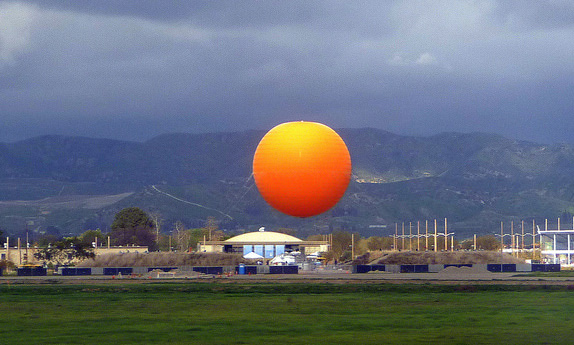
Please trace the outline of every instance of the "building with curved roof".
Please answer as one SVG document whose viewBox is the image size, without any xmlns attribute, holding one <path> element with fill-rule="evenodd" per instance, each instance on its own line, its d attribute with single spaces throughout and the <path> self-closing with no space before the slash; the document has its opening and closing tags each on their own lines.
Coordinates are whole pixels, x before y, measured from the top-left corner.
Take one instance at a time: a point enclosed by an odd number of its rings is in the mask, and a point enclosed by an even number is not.
<svg viewBox="0 0 574 345">
<path fill-rule="evenodd" d="M 269 231 L 259 231 L 255 232 L 251 232 L 242 234 L 231 238 L 223 242 L 230 243 L 251 243 L 256 244 L 283 243 L 299 243 L 304 241 L 296 237 L 287 234 Z"/>
<path fill-rule="evenodd" d="M 231 238 L 224 241 L 205 241 L 199 244 L 199 251 L 207 252 L 241 253 L 245 255 L 253 252 L 267 259 L 271 259 L 286 252 L 301 252 L 305 254 L 313 253 L 318 251 L 323 252 L 328 251 L 330 247 L 328 240 L 320 241 L 305 241 L 293 236 L 286 234 L 277 232 L 260 230 L 260 231 L 245 233 Z"/>
</svg>

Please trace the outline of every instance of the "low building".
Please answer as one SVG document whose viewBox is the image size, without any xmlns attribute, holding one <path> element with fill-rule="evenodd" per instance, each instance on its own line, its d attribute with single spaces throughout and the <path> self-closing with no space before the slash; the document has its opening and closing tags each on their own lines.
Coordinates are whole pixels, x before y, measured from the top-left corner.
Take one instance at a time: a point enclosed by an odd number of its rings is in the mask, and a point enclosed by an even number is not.
<svg viewBox="0 0 574 345">
<path fill-rule="evenodd" d="M 309 254 L 317 252 L 327 252 L 330 248 L 328 241 L 305 241 L 293 236 L 281 233 L 269 231 L 258 231 L 243 234 L 236 236 L 224 241 L 205 241 L 198 244 L 198 251 L 203 252 L 238 253 L 245 255 L 253 252 L 266 259 L 271 259 L 284 253 L 295 252 L 300 252 L 304 254 Z"/>
<path fill-rule="evenodd" d="M 574 265 L 574 230 L 539 230 L 538 233 L 540 236 L 540 242 L 541 258 L 544 263 L 549 263 L 560 264 L 563 266 L 570 266 Z"/>
<path fill-rule="evenodd" d="M 3 248 L 0 248 L 0 260 L 5 260 L 10 261 L 16 265 L 33 264 L 42 264 L 35 257 L 34 255 L 39 248 L 31 246 L 27 248 L 25 244 L 20 246 L 7 246 Z M 148 246 L 100 246 L 94 249 L 94 253 L 97 257 L 99 255 L 110 254 L 135 253 L 143 253 L 148 252 Z"/>
</svg>

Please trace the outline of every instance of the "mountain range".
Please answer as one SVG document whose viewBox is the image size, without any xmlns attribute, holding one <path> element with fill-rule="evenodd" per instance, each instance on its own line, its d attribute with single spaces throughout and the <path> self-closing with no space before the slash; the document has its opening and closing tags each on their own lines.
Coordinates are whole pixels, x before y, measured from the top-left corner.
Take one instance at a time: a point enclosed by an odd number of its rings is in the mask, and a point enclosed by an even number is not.
<svg viewBox="0 0 574 345">
<path fill-rule="evenodd" d="M 514 221 L 517 230 L 521 220 L 540 223 L 547 218 L 556 224 L 558 216 L 571 225 L 574 211 L 574 148 L 565 144 L 547 145 L 509 139 L 495 134 L 475 133 L 444 133 L 427 137 L 402 136 L 378 129 L 337 129 L 348 146 L 353 164 L 352 182 L 339 204 L 324 214 L 304 220 L 283 215 L 269 207 L 260 196 L 251 175 L 253 154 L 265 131 L 250 131 L 230 133 L 192 134 L 177 133 L 161 135 L 145 142 L 141 142 L 62 136 L 43 136 L 12 143 L 0 143 L 0 229 L 12 236 L 19 236 L 26 231 L 35 234 L 53 231 L 63 234 L 77 234 L 89 229 L 108 230 L 114 215 L 124 207 L 137 206 L 160 220 L 161 232 L 170 232 L 178 220 L 190 228 L 204 226 L 208 217 L 216 218 L 220 228 L 232 232 L 250 231 L 265 226 L 271 229 L 291 228 L 301 237 L 338 230 L 356 231 L 365 236 L 394 234 L 396 224 L 424 224 L 428 220 L 448 218 L 450 232 L 455 232 L 457 238 L 500 232 L 500 223 Z"/>
</svg>

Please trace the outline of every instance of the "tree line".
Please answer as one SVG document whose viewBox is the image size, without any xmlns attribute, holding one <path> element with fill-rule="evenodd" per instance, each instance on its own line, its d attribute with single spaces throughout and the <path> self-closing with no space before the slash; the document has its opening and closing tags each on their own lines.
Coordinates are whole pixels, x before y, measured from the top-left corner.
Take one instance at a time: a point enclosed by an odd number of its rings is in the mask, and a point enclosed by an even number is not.
<svg viewBox="0 0 574 345">
<path fill-rule="evenodd" d="M 212 217 L 208 218 L 204 227 L 200 228 L 187 229 L 181 221 L 174 223 L 172 231 L 168 234 L 160 232 L 160 217 L 156 215 L 149 215 L 138 207 L 129 207 L 121 210 L 115 216 L 109 233 L 105 233 L 98 229 L 86 231 L 78 236 L 62 238 L 52 233 L 48 233 L 41 237 L 36 243 L 40 248 L 35 255 L 38 260 L 45 262 L 54 262 L 58 264 L 66 264 L 78 259 L 94 258 L 94 246 L 131 246 L 147 246 L 150 251 L 173 251 L 184 252 L 195 251 L 199 242 L 206 240 L 224 240 L 230 237 L 218 229 L 217 221 Z M 415 251 L 434 250 L 434 239 L 416 238 L 393 238 L 393 236 L 373 236 L 364 238 L 357 232 L 350 232 L 342 230 L 338 230 L 330 234 L 331 249 L 326 253 L 322 253 L 330 263 L 335 261 L 342 262 L 352 260 L 352 255 L 359 256 L 368 252 L 377 251 L 408 250 Z M 453 250 L 500 250 L 500 241 L 491 235 L 477 237 L 475 249 L 473 239 L 459 242 L 449 238 L 445 248 L 444 238 L 438 238 L 436 251 Z M 323 240 L 325 235 L 311 235 L 306 240 Z M 295 231 L 291 229 L 280 229 L 276 231 L 295 235 Z"/>
<path fill-rule="evenodd" d="M 429 240 L 428 247 L 426 239 L 422 238 L 419 239 L 415 238 L 410 239 L 394 238 L 391 236 L 373 236 L 364 238 L 357 232 L 350 232 L 339 230 L 332 233 L 330 237 L 331 245 L 330 251 L 324 254 L 325 258 L 331 262 L 337 261 L 342 262 L 352 260 L 352 255 L 360 256 L 368 252 L 379 251 L 434 251 L 434 239 Z M 437 241 L 437 251 L 452 250 L 474 250 L 497 251 L 501 248 L 500 240 L 490 234 L 485 236 L 478 236 L 476 239 L 476 247 L 475 249 L 474 239 L 467 239 L 460 242 L 449 238 L 445 248 L 444 237 Z M 308 237 L 308 240 L 322 240 L 324 235 L 313 235 Z"/>
<path fill-rule="evenodd" d="M 124 246 L 145 246 L 150 251 L 177 251 L 184 252 L 196 250 L 197 244 L 205 239 L 212 240 L 225 240 L 224 232 L 218 229 L 217 223 L 214 218 L 209 217 L 204 228 L 186 229 L 182 222 L 176 222 L 171 235 L 159 232 L 159 217 L 149 215 L 138 207 L 129 207 L 121 210 L 115 216 L 109 233 L 104 233 L 99 229 L 86 231 L 78 236 L 62 237 L 53 232 L 47 233 L 38 239 L 35 244 L 39 248 L 35 253 L 36 259 L 43 262 L 49 262 L 61 265 L 69 264 L 76 260 L 90 259 L 95 256 L 94 250 L 96 246 Z"/>
</svg>

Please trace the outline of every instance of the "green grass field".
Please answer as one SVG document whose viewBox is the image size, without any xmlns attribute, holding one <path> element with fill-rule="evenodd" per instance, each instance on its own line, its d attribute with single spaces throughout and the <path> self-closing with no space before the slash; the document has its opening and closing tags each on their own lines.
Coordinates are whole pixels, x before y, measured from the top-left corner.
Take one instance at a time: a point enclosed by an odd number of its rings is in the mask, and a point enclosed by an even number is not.
<svg viewBox="0 0 574 345">
<path fill-rule="evenodd" d="M 0 285 L 0 344 L 385 344 L 428 343 L 437 344 L 572 344 L 574 337 L 573 316 L 574 304 L 574 291 L 568 287 L 395 285 L 389 284 L 282 284 L 156 283 L 128 284 L 117 283 L 104 285 L 31 285 Z"/>
</svg>

